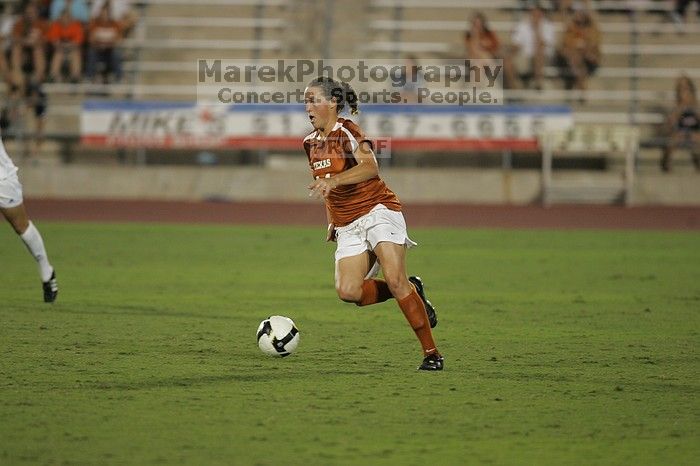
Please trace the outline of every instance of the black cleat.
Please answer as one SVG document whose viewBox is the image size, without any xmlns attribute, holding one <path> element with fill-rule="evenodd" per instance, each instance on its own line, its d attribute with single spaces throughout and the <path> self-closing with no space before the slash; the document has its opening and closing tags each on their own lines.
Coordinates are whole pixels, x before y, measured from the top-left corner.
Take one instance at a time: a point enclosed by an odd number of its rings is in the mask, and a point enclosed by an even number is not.
<svg viewBox="0 0 700 466">
<path fill-rule="evenodd" d="M 443 370 L 444 364 L 444 358 L 440 355 L 436 353 L 426 356 L 421 365 L 418 368 L 418 370 L 437 371 Z"/>
<path fill-rule="evenodd" d="M 408 278 L 410 282 L 415 285 L 417 291 L 425 306 L 430 325 L 431 328 L 435 328 L 438 323 L 436 312 L 431 302 L 426 298 L 424 293 L 423 284 L 421 278 L 416 276 L 412 276 Z"/>
<path fill-rule="evenodd" d="M 58 287 L 57 283 L 55 269 L 50 278 L 47 282 L 43 282 L 42 287 L 43 285 L 44 302 L 48 303 L 52 303 L 56 300 L 58 292 Z"/>
</svg>

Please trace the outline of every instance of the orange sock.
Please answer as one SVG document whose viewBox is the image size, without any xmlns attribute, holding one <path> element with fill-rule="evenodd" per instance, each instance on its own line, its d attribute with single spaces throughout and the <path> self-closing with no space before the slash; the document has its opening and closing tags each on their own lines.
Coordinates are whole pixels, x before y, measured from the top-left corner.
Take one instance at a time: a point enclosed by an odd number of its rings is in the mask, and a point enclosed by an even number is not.
<svg viewBox="0 0 700 466">
<path fill-rule="evenodd" d="M 432 334 L 424 304 L 414 288 L 411 293 L 401 300 L 397 300 L 400 307 L 419 340 L 423 349 L 424 355 L 438 353 Z"/>
<path fill-rule="evenodd" d="M 360 302 L 356 303 L 357 306 L 364 306 L 373 304 L 383 302 L 393 297 L 385 281 L 378 279 L 368 279 L 363 282 L 362 289 L 362 296 Z"/>
</svg>

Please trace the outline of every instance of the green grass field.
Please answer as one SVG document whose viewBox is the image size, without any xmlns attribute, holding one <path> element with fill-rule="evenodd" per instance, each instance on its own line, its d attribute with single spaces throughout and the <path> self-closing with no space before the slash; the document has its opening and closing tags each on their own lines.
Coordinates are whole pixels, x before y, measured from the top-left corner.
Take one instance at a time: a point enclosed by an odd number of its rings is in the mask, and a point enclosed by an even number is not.
<svg viewBox="0 0 700 466">
<path fill-rule="evenodd" d="M 61 294 L 55 306 L 43 305 L 34 262 L 6 224 L 0 232 L 0 464 L 225 464 L 250 465 L 417 464 L 639 464 L 690 465 L 700 456 L 700 234 L 694 233 L 414 230 L 411 235 L 422 245 L 409 254 L 409 271 L 422 275 L 441 322 L 434 333 L 447 362 L 443 373 L 419 373 L 415 369 L 421 358 L 417 341 L 394 301 L 363 309 L 338 301 L 333 290 L 332 245 L 322 243 L 323 228 L 119 225 L 39 223 L 60 278 Z M 258 322 L 272 313 L 291 316 L 303 335 L 297 354 L 285 359 L 266 358 L 258 350 L 254 336 Z"/>
</svg>

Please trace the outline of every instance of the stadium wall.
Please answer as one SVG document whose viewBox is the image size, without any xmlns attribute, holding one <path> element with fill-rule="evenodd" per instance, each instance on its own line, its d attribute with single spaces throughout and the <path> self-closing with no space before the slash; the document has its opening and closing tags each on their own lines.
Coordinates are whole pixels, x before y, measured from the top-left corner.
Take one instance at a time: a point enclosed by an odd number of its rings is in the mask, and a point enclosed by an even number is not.
<svg viewBox="0 0 700 466">
<path fill-rule="evenodd" d="M 20 175 L 27 197 L 41 198 L 100 199 L 218 200 L 239 201 L 300 201 L 309 200 L 305 187 L 310 181 L 306 166 L 252 167 L 219 167 L 58 165 L 50 166 L 21 166 Z M 392 168 L 383 170 L 383 177 L 405 202 L 505 204 L 530 204 L 540 200 L 540 172 L 536 170 L 519 170 L 510 172 L 490 169 L 441 169 Z M 636 179 L 633 197 L 636 205 L 700 205 L 700 186 L 697 175 L 691 172 L 674 174 L 640 174 Z M 600 175 L 593 177 L 585 172 L 573 172 L 566 175 L 573 183 L 600 179 Z"/>
</svg>

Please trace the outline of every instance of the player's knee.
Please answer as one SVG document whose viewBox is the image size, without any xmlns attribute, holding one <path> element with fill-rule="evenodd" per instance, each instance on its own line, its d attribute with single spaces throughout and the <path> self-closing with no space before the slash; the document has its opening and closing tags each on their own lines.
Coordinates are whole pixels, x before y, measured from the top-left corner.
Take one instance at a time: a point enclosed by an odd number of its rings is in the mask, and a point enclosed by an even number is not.
<svg viewBox="0 0 700 466">
<path fill-rule="evenodd" d="M 28 220 L 24 219 L 12 219 L 14 220 L 10 221 L 12 227 L 16 233 L 18 235 L 22 235 L 28 229 L 29 225 L 29 224 Z"/>
<path fill-rule="evenodd" d="M 385 280 L 389 289 L 393 296 L 401 298 L 407 295 L 411 292 L 411 286 L 406 277 L 403 273 L 396 273 L 394 274 L 390 273 L 384 275 Z"/>
<path fill-rule="evenodd" d="M 340 283 L 336 285 L 336 291 L 339 298 L 343 301 L 348 302 L 355 303 L 360 301 L 362 297 L 362 287 L 351 283 Z"/>
</svg>

